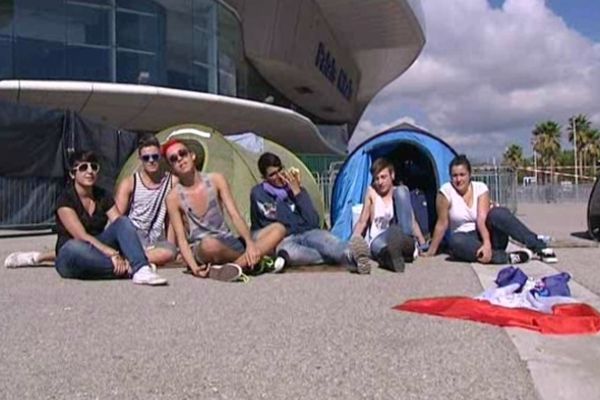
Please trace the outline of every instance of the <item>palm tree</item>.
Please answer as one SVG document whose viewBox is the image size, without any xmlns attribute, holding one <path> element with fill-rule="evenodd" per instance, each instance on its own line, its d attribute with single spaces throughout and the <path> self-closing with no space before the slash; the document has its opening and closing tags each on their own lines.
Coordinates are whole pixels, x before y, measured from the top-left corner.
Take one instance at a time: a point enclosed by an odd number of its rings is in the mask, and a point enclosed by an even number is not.
<svg viewBox="0 0 600 400">
<path fill-rule="evenodd" d="M 591 130 L 584 131 L 582 137 L 582 149 L 581 147 L 582 158 L 584 169 L 587 165 L 589 161 L 594 168 L 600 154 L 600 132 L 595 129 L 589 129 Z M 595 175 L 595 170 L 593 167 L 592 171 L 592 175 Z M 582 175 L 587 173 L 583 170 L 582 170 Z"/>
<path fill-rule="evenodd" d="M 549 120 L 538 124 L 537 124 L 532 132 L 533 136 L 533 150 L 540 155 L 540 161 L 543 166 L 550 166 L 551 181 L 554 182 L 554 168 L 557 160 L 560 154 L 561 146 L 560 142 L 561 128 L 559 124 L 553 121 Z"/>
<path fill-rule="evenodd" d="M 511 144 L 506 150 L 503 155 L 503 164 L 510 166 L 512 169 L 516 170 L 523 165 L 523 150 L 521 146 L 516 144 Z"/>
<path fill-rule="evenodd" d="M 573 144 L 575 143 L 575 134 L 576 134 L 577 147 L 576 151 L 579 165 L 576 165 L 575 168 L 580 170 L 582 174 L 582 169 L 585 164 L 582 157 L 583 153 L 583 149 L 585 145 L 585 133 L 591 130 L 591 123 L 585 114 L 579 114 L 569 118 L 569 123 L 567 129 L 569 142 Z M 575 127 L 575 133 L 574 131 L 573 127 Z"/>
</svg>

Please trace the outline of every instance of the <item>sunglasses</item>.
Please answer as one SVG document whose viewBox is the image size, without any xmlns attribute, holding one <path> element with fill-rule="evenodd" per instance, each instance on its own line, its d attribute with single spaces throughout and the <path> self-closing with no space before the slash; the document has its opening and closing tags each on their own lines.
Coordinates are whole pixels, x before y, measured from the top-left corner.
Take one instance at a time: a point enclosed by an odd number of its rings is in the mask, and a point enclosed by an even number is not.
<svg viewBox="0 0 600 400">
<path fill-rule="evenodd" d="M 153 162 L 157 162 L 160 158 L 160 154 L 156 153 L 152 154 L 141 155 L 141 160 L 145 163 Z"/>
<path fill-rule="evenodd" d="M 171 164 L 172 164 L 178 161 L 182 158 L 186 157 L 189 155 L 189 151 L 186 149 L 179 149 L 177 153 L 172 154 L 168 159 Z"/>
<path fill-rule="evenodd" d="M 90 171 L 96 173 L 99 171 L 100 167 L 99 163 L 93 162 L 82 162 L 73 167 L 72 171 L 85 172 Z"/>
<path fill-rule="evenodd" d="M 277 170 L 273 171 L 272 172 L 267 174 L 267 178 L 272 178 L 281 173 L 283 169 L 283 167 L 279 167 Z"/>
</svg>

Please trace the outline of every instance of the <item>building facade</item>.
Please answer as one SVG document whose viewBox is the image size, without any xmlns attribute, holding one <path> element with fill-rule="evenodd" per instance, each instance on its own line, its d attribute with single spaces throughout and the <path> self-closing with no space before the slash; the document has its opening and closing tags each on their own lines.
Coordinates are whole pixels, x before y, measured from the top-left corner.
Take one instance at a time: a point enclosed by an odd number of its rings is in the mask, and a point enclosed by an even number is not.
<svg viewBox="0 0 600 400">
<path fill-rule="evenodd" d="M 297 152 L 310 153 L 343 153 L 348 137 L 368 103 L 378 91 L 405 71 L 415 61 L 425 42 L 424 25 L 419 2 L 406 0 L 14 0 L 0 1 L 0 99 L 27 104 L 71 109 L 115 126 L 138 131 L 158 131 L 174 124 L 191 122 L 209 125 L 226 134 L 252 131 L 276 141 Z"/>
</svg>

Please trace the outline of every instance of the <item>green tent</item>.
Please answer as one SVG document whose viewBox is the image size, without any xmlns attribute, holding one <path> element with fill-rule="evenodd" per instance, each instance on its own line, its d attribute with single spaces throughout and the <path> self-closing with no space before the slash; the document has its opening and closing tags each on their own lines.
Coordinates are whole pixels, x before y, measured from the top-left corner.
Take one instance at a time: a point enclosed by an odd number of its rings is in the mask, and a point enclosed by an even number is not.
<svg viewBox="0 0 600 400">
<path fill-rule="evenodd" d="M 250 223 L 250 203 L 249 198 L 251 188 L 262 180 L 257 164 L 260 154 L 247 150 L 240 145 L 230 141 L 217 131 L 205 126 L 193 124 L 186 124 L 168 128 L 155 135 L 161 144 L 172 138 L 176 138 L 187 144 L 189 148 L 197 154 L 197 169 L 203 172 L 220 172 L 227 178 L 235 201 L 240 212 L 247 222 Z M 288 168 L 293 166 L 300 170 L 302 186 L 308 191 L 323 224 L 324 218 L 324 204 L 317 183 L 308 169 L 299 158 L 282 146 L 268 140 L 264 139 L 263 147 L 265 152 L 272 152 L 280 157 L 284 166 Z M 120 173 L 118 181 L 130 175 L 141 166 L 136 152 L 128 159 Z M 163 159 L 163 168 L 169 168 L 166 164 Z"/>
</svg>

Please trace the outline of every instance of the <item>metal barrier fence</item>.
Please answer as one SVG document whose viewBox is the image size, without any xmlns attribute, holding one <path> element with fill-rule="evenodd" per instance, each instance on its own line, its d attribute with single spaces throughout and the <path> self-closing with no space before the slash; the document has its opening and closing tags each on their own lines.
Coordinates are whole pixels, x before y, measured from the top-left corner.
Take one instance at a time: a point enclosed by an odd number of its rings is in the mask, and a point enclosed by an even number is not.
<svg viewBox="0 0 600 400">
<path fill-rule="evenodd" d="M 491 201 L 500 205 L 506 207 L 514 213 L 517 209 L 517 176 L 515 171 L 506 167 L 473 167 L 472 180 L 477 181 L 484 182 L 488 187 Z"/>
<path fill-rule="evenodd" d="M 38 178 L 18 178 L 0 177 L 0 229 L 48 229 L 54 227 L 54 212 L 56 205 L 56 201 L 64 185 L 64 179 Z"/>
<path fill-rule="evenodd" d="M 575 185 L 571 183 L 562 183 L 560 184 L 549 184 L 539 185 L 533 184 L 526 186 L 519 186 L 517 189 L 517 201 L 527 203 L 555 203 L 570 202 L 587 203 L 593 187 L 593 183 L 588 183 Z"/>
</svg>

